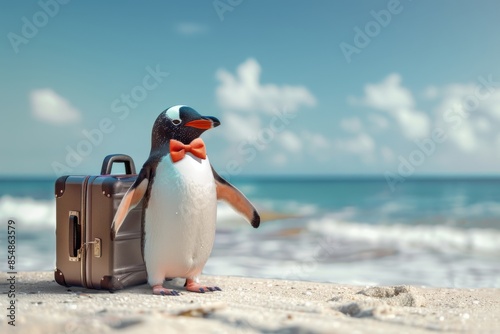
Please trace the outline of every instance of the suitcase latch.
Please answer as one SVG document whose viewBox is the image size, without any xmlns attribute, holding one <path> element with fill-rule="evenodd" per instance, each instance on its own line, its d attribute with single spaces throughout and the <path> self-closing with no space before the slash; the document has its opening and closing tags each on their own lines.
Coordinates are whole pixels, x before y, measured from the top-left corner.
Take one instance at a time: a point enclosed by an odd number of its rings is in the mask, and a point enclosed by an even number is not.
<svg viewBox="0 0 500 334">
<path fill-rule="evenodd" d="M 100 258 L 102 254 L 101 243 L 101 239 L 99 238 L 95 238 L 93 244 L 93 251 L 94 257 Z"/>
<path fill-rule="evenodd" d="M 101 239 L 99 238 L 94 238 L 94 241 L 88 242 L 84 244 L 87 245 L 93 245 L 93 253 L 94 257 L 100 258 L 102 256 Z"/>
</svg>

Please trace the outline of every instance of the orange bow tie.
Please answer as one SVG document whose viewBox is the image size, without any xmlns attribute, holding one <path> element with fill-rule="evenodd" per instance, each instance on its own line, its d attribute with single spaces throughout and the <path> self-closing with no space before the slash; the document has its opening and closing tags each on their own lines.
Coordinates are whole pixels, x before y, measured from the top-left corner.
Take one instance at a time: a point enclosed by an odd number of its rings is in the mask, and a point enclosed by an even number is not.
<svg viewBox="0 0 500 334">
<path fill-rule="evenodd" d="M 172 139 L 170 141 L 170 154 L 171 158 L 174 163 L 179 161 L 183 159 L 186 153 L 190 152 L 195 156 L 201 159 L 206 159 L 206 151 L 204 141 L 200 138 L 195 138 L 188 146 L 179 141 Z"/>
</svg>

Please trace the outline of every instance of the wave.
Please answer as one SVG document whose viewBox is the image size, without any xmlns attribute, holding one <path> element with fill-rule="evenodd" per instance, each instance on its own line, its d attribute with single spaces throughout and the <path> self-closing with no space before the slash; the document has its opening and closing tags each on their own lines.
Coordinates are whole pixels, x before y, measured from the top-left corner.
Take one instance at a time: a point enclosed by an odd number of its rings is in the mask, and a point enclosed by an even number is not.
<svg viewBox="0 0 500 334">
<path fill-rule="evenodd" d="M 48 200 L 40 200 L 27 197 L 15 197 L 8 195 L 0 197 L 0 221 L 6 221 L 10 219 L 23 226 L 28 226 L 31 228 L 54 228 L 56 223 L 56 202 L 54 199 Z M 220 202 L 218 206 L 218 223 L 223 226 L 227 224 L 231 226 L 237 225 L 241 222 L 245 224 L 245 220 L 228 205 L 226 203 Z M 304 212 L 310 212 L 311 209 L 306 208 Z"/>
<path fill-rule="evenodd" d="M 466 228 L 446 225 L 448 221 L 443 221 L 439 224 L 427 225 L 391 224 L 390 220 L 385 224 L 368 224 L 364 221 L 360 222 L 356 220 L 359 216 L 357 208 L 348 207 L 333 213 L 322 215 L 315 208 L 308 206 L 301 208 L 297 205 L 294 210 L 301 213 L 290 215 L 288 219 L 274 222 L 263 222 L 263 228 L 270 232 L 274 233 L 291 228 L 298 228 L 316 235 L 327 236 L 338 240 L 368 243 L 374 245 L 389 245 L 404 249 L 413 247 L 429 249 L 441 252 L 459 252 L 464 253 L 471 252 L 491 254 L 500 256 L 500 230 L 484 228 Z M 55 200 L 37 200 L 28 197 L 20 198 L 6 195 L 0 198 L 0 221 L 15 220 L 19 225 L 37 229 L 49 228 L 54 230 L 56 223 L 56 207 Z M 218 224 L 223 230 L 241 228 L 245 230 L 247 226 L 246 221 L 228 205 L 220 202 L 218 209 Z M 491 211 L 495 205 L 491 203 L 485 203 L 484 208 Z M 261 207 L 272 208 L 272 203 L 264 203 Z"/>
<path fill-rule="evenodd" d="M 419 284 L 452 287 L 500 287 L 498 260 L 500 256 L 500 230 L 447 226 L 444 220 L 441 225 L 413 225 L 393 224 L 382 215 L 374 214 L 375 222 L 384 224 L 369 224 L 361 218 L 358 207 L 346 207 L 333 213 L 315 212 L 311 215 L 300 216 L 263 223 L 259 229 L 253 229 L 227 204 L 221 203 L 218 212 L 218 229 L 215 246 L 203 272 L 220 275 L 238 275 L 306 280 L 352 284 Z M 55 263 L 55 239 L 56 207 L 54 199 L 48 200 L 2 196 L 0 200 L 0 221 L 15 220 L 20 226 L 18 237 L 19 270 L 51 270 Z M 273 203 L 269 203 L 257 202 L 259 208 L 274 208 Z M 0 232 L 0 244 L 6 239 L 5 230 Z M 7 271 L 6 262 L 0 265 L 0 270 Z M 486 204 L 490 211 L 494 209 L 494 204 Z M 393 207 L 383 208 L 390 212 L 398 208 Z M 275 201 L 281 206 L 284 202 Z"/>
<path fill-rule="evenodd" d="M 476 203 L 465 206 L 457 206 L 452 210 L 452 214 L 456 216 L 482 216 L 486 215 L 493 216 L 500 216 L 500 203 L 491 201 L 485 202 Z"/>
<path fill-rule="evenodd" d="M 489 254 L 500 256 L 500 231 L 493 229 L 473 228 L 465 229 L 457 227 L 438 225 L 403 225 L 399 224 L 389 225 L 378 225 L 339 221 L 335 215 L 328 215 L 321 218 L 313 219 L 308 222 L 307 229 L 311 232 L 327 236 L 338 239 L 369 243 L 373 245 L 384 245 L 397 246 L 401 249 L 407 249 L 411 247 L 429 249 L 441 252 L 454 252 L 467 253 L 471 252 Z"/>
<path fill-rule="evenodd" d="M 38 200 L 28 197 L 24 197 L 22 198 L 5 195 L 0 198 L 0 218 L 2 222 L 11 219 L 22 226 L 29 226 L 35 228 L 54 228 L 56 223 L 56 209 L 55 200 Z"/>
<path fill-rule="evenodd" d="M 8 195 L 0 197 L 0 221 L 6 221 L 10 219 L 21 225 L 37 228 L 54 228 L 56 223 L 56 203 L 55 199 L 47 200 L 40 200 L 27 197 L 15 197 Z M 226 203 L 220 202 L 218 206 L 218 222 L 222 225 L 234 225 L 240 222 L 245 223 L 245 220 L 228 205 Z M 302 213 L 306 213 L 311 212 L 312 208 L 306 207 Z"/>
</svg>

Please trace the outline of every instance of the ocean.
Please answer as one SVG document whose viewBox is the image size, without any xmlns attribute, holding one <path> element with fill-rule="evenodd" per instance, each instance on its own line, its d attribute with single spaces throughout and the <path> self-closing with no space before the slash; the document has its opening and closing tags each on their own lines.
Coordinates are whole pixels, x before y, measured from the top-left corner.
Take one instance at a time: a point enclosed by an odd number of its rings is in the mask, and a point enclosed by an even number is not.
<svg viewBox="0 0 500 334">
<path fill-rule="evenodd" d="M 392 191 L 384 179 L 368 178 L 296 178 L 242 177 L 231 180 L 257 207 L 265 220 L 258 229 L 254 229 L 224 203 L 219 205 L 217 234 L 212 254 L 204 269 L 204 274 L 229 275 L 364 285 L 410 284 L 437 287 L 458 287 L 463 288 L 500 287 L 500 178 L 417 178 L 407 180 Z M 54 179 L 1 179 L 0 184 L 0 259 L 0 270 L 8 272 L 7 255 L 7 226 L 9 220 L 15 221 L 16 229 L 16 271 L 38 271 L 53 270 L 55 266 L 55 202 L 53 192 Z"/>
</svg>

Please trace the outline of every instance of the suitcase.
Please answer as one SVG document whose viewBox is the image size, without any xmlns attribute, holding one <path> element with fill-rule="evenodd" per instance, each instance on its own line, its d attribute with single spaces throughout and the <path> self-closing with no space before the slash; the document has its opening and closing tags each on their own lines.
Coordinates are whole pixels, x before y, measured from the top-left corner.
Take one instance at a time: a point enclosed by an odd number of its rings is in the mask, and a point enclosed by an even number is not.
<svg viewBox="0 0 500 334">
<path fill-rule="evenodd" d="M 147 276 L 142 254 L 141 242 L 142 234 L 142 202 L 130 212 L 113 240 L 111 238 L 111 226 L 114 215 L 124 195 L 137 177 L 133 160 L 129 156 L 116 154 L 108 156 L 104 159 L 100 176 L 63 176 L 57 179 L 55 184 L 56 206 L 56 260 L 55 279 L 58 284 L 65 286 L 79 286 L 92 289 L 104 289 L 112 291 L 147 282 Z M 114 163 L 124 163 L 126 175 L 110 175 Z"/>
</svg>

